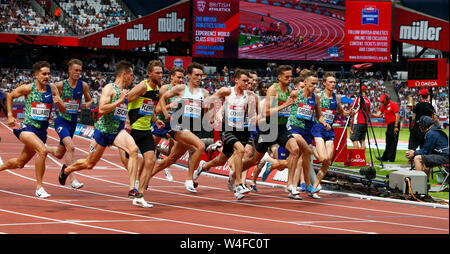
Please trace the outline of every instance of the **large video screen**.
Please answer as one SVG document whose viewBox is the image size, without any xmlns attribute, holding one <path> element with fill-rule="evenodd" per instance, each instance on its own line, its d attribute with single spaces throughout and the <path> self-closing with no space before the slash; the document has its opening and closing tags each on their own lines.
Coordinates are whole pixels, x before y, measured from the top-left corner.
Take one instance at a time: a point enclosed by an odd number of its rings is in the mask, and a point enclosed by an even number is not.
<svg viewBox="0 0 450 254">
<path fill-rule="evenodd" d="M 390 42 L 391 2 L 369 1 L 351 1 L 339 0 L 317 1 L 277 0 L 193 0 L 193 57 L 232 58 L 272 60 L 297 60 L 318 61 L 389 62 Z"/>
</svg>

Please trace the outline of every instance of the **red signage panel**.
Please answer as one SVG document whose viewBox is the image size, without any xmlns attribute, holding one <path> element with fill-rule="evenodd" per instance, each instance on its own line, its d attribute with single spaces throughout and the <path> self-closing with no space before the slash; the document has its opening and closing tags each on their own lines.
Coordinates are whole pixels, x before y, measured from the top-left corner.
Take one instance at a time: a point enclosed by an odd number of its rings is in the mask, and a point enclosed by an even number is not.
<svg viewBox="0 0 450 254">
<path fill-rule="evenodd" d="M 449 52 L 449 22 L 445 21 L 418 13 L 403 7 L 395 7 L 395 29 L 394 38 L 395 40 L 419 46 Z"/>
<path fill-rule="evenodd" d="M 0 39 L 0 43 L 24 44 L 37 45 L 42 45 L 65 46 L 71 46 L 75 47 L 79 46 L 79 41 L 78 37 L 61 36 L 39 35 L 21 34 L 17 34 L 1 33 Z"/>
<path fill-rule="evenodd" d="M 152 44 L 157 42 L 164 41 L 183 36 L 189 34 L 190 6 L 190 1 L 182 1 L 181 3 L 148 15 L 124 24 L 116 26 L 80 39 L 80 46 L 84 47 L 107 48 L 113 49 L 128 50 L 137 48 Z"/>
<path fill-rule="evenodd" d="M 346 1 L 345 22 L 345 36 L 344 51 L 345 61 L 360 62 L 390 62 L 391 19 L 392 2 L 368 1 Z"/>
</svg>

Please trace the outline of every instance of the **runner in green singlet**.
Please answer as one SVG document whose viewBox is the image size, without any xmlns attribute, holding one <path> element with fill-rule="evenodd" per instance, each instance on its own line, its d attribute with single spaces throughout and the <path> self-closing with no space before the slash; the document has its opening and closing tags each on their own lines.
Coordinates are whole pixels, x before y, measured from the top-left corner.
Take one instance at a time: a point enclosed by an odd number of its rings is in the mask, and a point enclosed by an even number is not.
<svg viewBox="0 0 450 254">
<path fill-rule="evenodd" d="M 274 83 L 267 91 L 265 108 L 264 113 L 268 126 L 263 127 L 259 127 L 260 133 L 256 147 L 256 151 L 253 157 L 243 161 L 243 170 L 246 170 L 251 167 L 258 164 L 270 146 L 275 143 L 286 148 L 290 153 L 287 159 L 289 172 L 287 185 L 290 193 L 289 197 L 298 199 L 298 193 L 295 189 L 291 189 L 292 182 L 296 167 L 296 163 L 300 154 L 299 147 L 295 139 L 287 130 L 286 123 L 287 123 L 291 106 L 294 102 L 290 96 L 290 85 L 292 77 L 292 67 L 288 65 L 282 65 L 277 68 L 278 83 Z M 277 115 L 277 124 L 269 123 L 273 115 Z M 277 129 L 276 134 L 272 131 Z"/>
<path fill-rule="evenodd" d="M 125 88 L 129 87 L 134 79 L 133 66 L 130 62 L 125 61 L 121 61 L 116 64 L 116 74 L 115 81 L 107 85 L 103 88 L 99 103 L 99 113 L 102 115 L 95 125 L 93 139 L 90 146 L 90 151 L 87 158 L 78 160 L 69 166 L 63 165 L 59 177 L 59 181 L 61 185 L 65 185 L 67 177 L 73 172 L 86 169 L 92 169 L 101 158 L 107 147 L 113 145 L 129 154 L 129 160 L 128 164 L 130 192 L 127 194 L 131 197 L 138 197 L 140 194 L 135 191 L 135 185 L 137 176 L 138 162 L 138 148 L 133 139 L 128 132 L 124 130 L 125 123 L 128 112 L 127 100 L 128 92 Z"/>
<path fill-rule="evenodd" d="M 10 127 L 15 127 L 17 123 L 12 111 L 13 104 L 13 100 L 20 97 L 25 96 L 25 119 L 20 125 L 20 129 L 14 129 L 13 131 L 17 138 L 25 145 L 20 155 L 16 158 L 10 159 L 0 166 L 0 171 L 10 169 L 23 168 L 31 159 L 37 153 L 35 161 L 36 181 L 37 182 L 35 195 L 40 198 L 46 198 L 51 196 L 44 189 L 42 185 L 45 169 L 45 162 L 48 152 L 45 145 L 47 138 L 47 129 L 49 125 L 49 120 L 52 104 L 56 104 L 59 110 L 64 113 L 66 112 L 65 106 L 59 95 L 57 88 L 53 85 L 49 85 L 50 77 L 50 64 L 44 60 L 33 64 L 33 72 L 36 80 L 31 84 L 23 85 L 17 88 L 8 95 L 7 100 L 8 120 L 7 125 Z"/>
</svg>

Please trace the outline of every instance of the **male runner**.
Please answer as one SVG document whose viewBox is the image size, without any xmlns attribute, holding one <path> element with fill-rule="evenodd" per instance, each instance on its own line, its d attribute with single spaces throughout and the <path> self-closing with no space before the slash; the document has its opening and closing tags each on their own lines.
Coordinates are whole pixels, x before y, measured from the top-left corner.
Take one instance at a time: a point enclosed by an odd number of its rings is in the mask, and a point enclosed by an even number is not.
<svg viewBox="0 0 450 254">
<path fill-rule="evenodd" d="M 167 156 L 169 155 L 176 141 L 167 133 L 171 130 L 170 121 L 166 120 L 165 116 L 161 113 L 162 114 L 158 114 L 158 119 L 164 122 L 165 127 L 161 130 L 156 127 L 156 124 L 152 124 L 152 131 L 154 138 L 157 150 L 156 154 L 158 159 L 158 154 L 161 153 Z M 177 85 L 184 84 L 184 72 L 183 68 L 179 67 L 173 67 L 170 73 L 171 83 L 164 85 L 160 88 L 160 94 L 162 95 L 169 91 Z M 177 103 L 177 97 L 172 97 L 166 101 L 167 108 L 170 115 L 172 115 L 176 109 Z M 165 138 L 169 140 L 169 145 L 167 150 L 158 147 L 161 138 Z M 164 169 L 166 177 L 169 181 L 173 181 L 173 177 L 170 172 L 169 168 Z"/>
<path fill-rule="evenodd" d="M 72 139 L 74 135 L 77 124 L 78 112 L 80 105 L 84 110 L 90 107 L 93 101 L 89 92 L 89 85 L 85 82 L 81 81 L 80 78 L 82 71 L 82 61 L 77 59 L 71 59 L 68 63 L 68 69 L 69 75 L 68 79 L 54 83 L 58 90 L 59 94 L 66 107 L 66 113 L 64 114 L 57 110 L 57 116 L 54 123 L 54 127 L 60 138 L 60 142 L 58 146 L 53 148 L 48 147 L 48 152 L 59 159 L 65 157 L 65 164 L 69 165 L 73 163 L 73 158 L 75 147 Z M 74 175 L 70 175 L 71 183 L 71 187 L 74 189 L 82 188 L 84 184 L 79 182 Z M 82 103 L 83 94 L 85 99 L 85 103 Z"/>
<path fill-rule="evenodd" d="M 319 191 L 312 186 L 309 178 L 310 170 L 310 158 L 313 151 L 308 145 L 312 144 L 313 137 L 311 133 L 311 129 L 315 123 L 314 116 L 317 118 L 319 123 L 326 125 L 319 107 L 320 103 L 319 97 L 314 94 L 318 81 L 317 75 L 311 71 L 305 75 L 305 81 L 304 79 L 305 87 L 301 90 L 296 90 L 291 93 L 291 98 L 296 101 L 291 109 L 289 118 L 288 127 L 289 132 L 295 137 L 302 150 L 302 165 L 304 178 L 306 185 L 306 193 L 315 193 Z M 298 182 L 295 180 L 293 188 L 297 187 Z M 331 127 L 328 125 L 327 130 Z"/>
<path fill-rule="evenodd" d="M 157 120 L 155 112 L 160 96 L 159 85 L 161 81 L 163 73 L 163 64 L 158 60 L 153 60 L 148 64 L 147 71 L 149 76 L 148 79 L 141 82 L 128 92 L 128 117 L 131 130 L 130 134 L 133 138 L 140 151 L 143 156 L 142 164 L 138 168 L 139 187 L 136 191 L 142 195 L 145 191 L 155 163 L 155 149 L 156 147 L 151 130 L 152 126 L 152 122 L 160 126 L 165 125 L 159 120 Z M 136 198 L 133 204 L 144 207 L 151 207 L 143 198 Z M 128 165 L 128 160 L 129 156 L 127 153 L 125 156 L 121 155 L 125 165 Z"/>
<path fill-rule="evenodd" d="M 259 134 L 258 143 L 256 146 L 256 151 L 253 157 L 243 162 L 243 170 L 246 170 L 251 167 L 258 164 L 270 146 L 276 143 L 286 148 L 290 154 L 287 159 L 289 173 L 288 180 L 288 187 L 292 185 L 293 177 L 295 172 L 295 168 L 299 155 L 299 148 L 295 138 L 287 131 L 286 124 L 288 119 L 291 106 L 294 102 L 290 96 L 290 86 L 292 75 L 292 67 L 287 65 L 282 65 L 277 68 L 278 79 L 279 83 L 275 83 L 267 90 L 264 114 L 267 125 L 263 128 L 259 128 Z M 298 193 L 296 189 L 290 189 L 290 196 L 298 196 Z M 277 123 L 270 122 L 273 117 L 277 115 Z M 272 132 L 277 129 L 276 133 Z"/>
<path fill-rule="evenodd" d="M 211 167 L 222 165 L 233 156 L 233 167 L 235 172 L 236 178 L 234 185 L 234 196 L 239 200 L 243 198 L 245 193 L 248 193 L 249 189 L 244 187 L 241 180 L 242 172 L 242 163 L 244 155 L 244 147 L 250 140 L 249 123 L 249 119 L 253 118 L 250 108 L 256 107 L 258 98 L 253 92 L 247 90 L 249 79 L 249 74 L 245 71 L 237 69 L 234 74 L 235 82 L 235 86 L 231 88 L 224 87 L 220 89 L 208 99 L 212 100 L 219 99 L 224 102 L 223 107 L 223 111 L 221 137 L 223 144 L 223 148 L 219 156 L 208 162 L 201 161 L 196 171 L 198 176 L 203 170 L 207 170 Z"/>
<path fill-rule="evenodd" d="M 313 186 L 316 190 L 324 177 L 331 163 L 334 152 L 334 137 L 335 135 L 332 126 L 335 120 L 336 114 L 341 114 L 345 116 L 353 116 L 356 112 L 352 109 L 348 111 L 343 110 L 340 99 L 334 91 L 336 84 L 336 75 L 332 72 L 328 72 L 323 75 L 324 90 L 317 96 L 320 101 L 320 108 L 325 124 L 317 123 L 312 127 L 311 132 L 314 138 L 316 150 L 315 155 L 321 165 L 320 171 L 317 174 Z M 317 193 L 309 194 L 315 198 L 320 198 Z"/>
<path fill-rule="evenodd" d="M 205 100 L 209 95 L 208 91 L 200 87 L 201 81 L 203 77 L 203 65 L 193 62 L 188 66 L 186 71 L 189 80 L 186 85 L 182 84 L 177 85 L 167 92 L 163 94 L 159 101 L 159 105 L 157 108 L 157 114 L 163 113 L 167 121 L 170 121 L 171 129 L 168 134 L 177 141 L 173 147 L 171 152 L 168 157 L 156 164 L 154 168 L 152 176 L 176 162 L 189 148 L 193 148 L 194 152 L 189 156 L 189 169 L 187 179 L 185 182 L 185 187 L 188 191 L 193 193 L 197 192 L 194 186 L 193 175 L 194 171 L 198 164 L 201 155 L 205 150 L 205 145 L 198 136 L 202 129 L 202 117 L 208 110 L 208 108 L 205 109 Z M 180 102 L 174 114 L 170 115 L 167 109 L 166 100 L 176 96 L 180 97 Z"/>
<path fill-rule="evenodd" d="M 52 104 L 55 103 L 62 114 L 67 112 L 63 101 L 59 96 L 58 89 L 53 85 L 49 85 L 50 77 L 50 64 L 45 61 L 39 61 L 34 64 L 32 68 L 36 81 L 31 84 L 22 85 L 11 92 L 7 98 L 7 104 L 8 118 L 7 125 L 14 128 L 17 122 L 12 113 L 13 100 L 22 96 L 26 97 L 25 106 L 25 117 L 19 128 L 13 130 L 16 137 L 25 145 L 19 157 L 10 159 L 0 166 L 0 171 L 10 169 L 23 168 L 26 163 L 37 153 L 35 161 L 36 181 L 37 182 L 35 195 L 40 198 L 47 198 L 51 196 L 44 189 L 42 185 L 45 168 L 45 162 L 48 152 L 45 145 L 47 137 L 47 129 L 49 125 L 49 119 L 51 112 Z"/>
<path fill-rule="evenodd" d="M 115 81 L 105 86 L 102 91 L 99 103 L 99 113 L 102 115 L 95 125 L 93 139 L 90 146 L 90 151 L 86 159 L 79 159 L 69 166 L 63 165 L 59 175 L 59 183 L 64 186 L 68 176 L 73 172 L 86 169 L 93 169 L 102 156 L 107 147 L 113 145 L 123 150 L 129 154 L 128 168 L 130 181 L 130 190 L 128 194 L 131 197 L 137 197 L 133 200 L 133 204 L 138 201 L 144 203 L 143 198 L 135 189 L 135 184 L 137 175 L 138 163 L 138 148 L 133 139 L 128 132 L 124 130 L 125 123 L 128 112 L 128 99 L 127 101 L 128 92 L 125 88 L 129 87 L 134 79 L 133 66 L 130 62 L 125 61 L 121 61 L 116 64 L 116 74 Z M 149 208 L 152 205 L 148 204 Z"/>
</svg>

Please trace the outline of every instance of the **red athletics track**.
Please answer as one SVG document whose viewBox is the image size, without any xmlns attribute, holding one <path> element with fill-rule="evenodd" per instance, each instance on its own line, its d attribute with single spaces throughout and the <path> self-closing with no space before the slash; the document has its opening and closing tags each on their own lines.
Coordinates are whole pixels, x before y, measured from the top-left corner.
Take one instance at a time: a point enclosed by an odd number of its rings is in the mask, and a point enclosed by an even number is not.
<svg viewBox="0 0 450 254">
<path fill-rule="evenodd" d="M 46 173 L 44 179 L 44 188 L 53 196 L 42 200 L 35 197 L 34 158 L 24 168 L 0 172 L 0 234 L 65 234 L 69 233 L 90 234 L 293 234 L 449 234 L 449 210 L 445 209 L 369 200 L 326 194 L 321 194 L 322 200 L 314 200 L 302 194 L 304 199 L 300 201 L 289 200 L 284 189 L 259 185 L 259 192 L 248 194 L 242 201 L 237 201 L 226 186 L 226 180 L 213 177 L 201 176 L 197 194 L 191 194 L 186 191 L 183 184 L 187 171 L 172 166 L 173 182 L 168 182 L 162 173 L 150 181 L 151 188 L 146 194 L 146 200 L 154 204 L 153 208 L 147 209 L 133 206 L 127 197 L 128 187 L 128 175 L 120 164 L 116 149 L 108 147 L 103 158 L 93 170 L 80 171 L 76 176 L 86 185 L 80 190 L 73 190 L 59 185 L 57 178 L 62 164 L 50 155 L 46 161 Z M 0 125 L 0 156 L 3 161 L 18 155 L 23 146 L 2 121 Z M 75 137 L 76 150 L 75 159 L 85 157 L 88 149 L 89 141 L 80 137 Z M 57 145 L 57 133 L 50 128 L 47 144 Z"/>
</svg>

